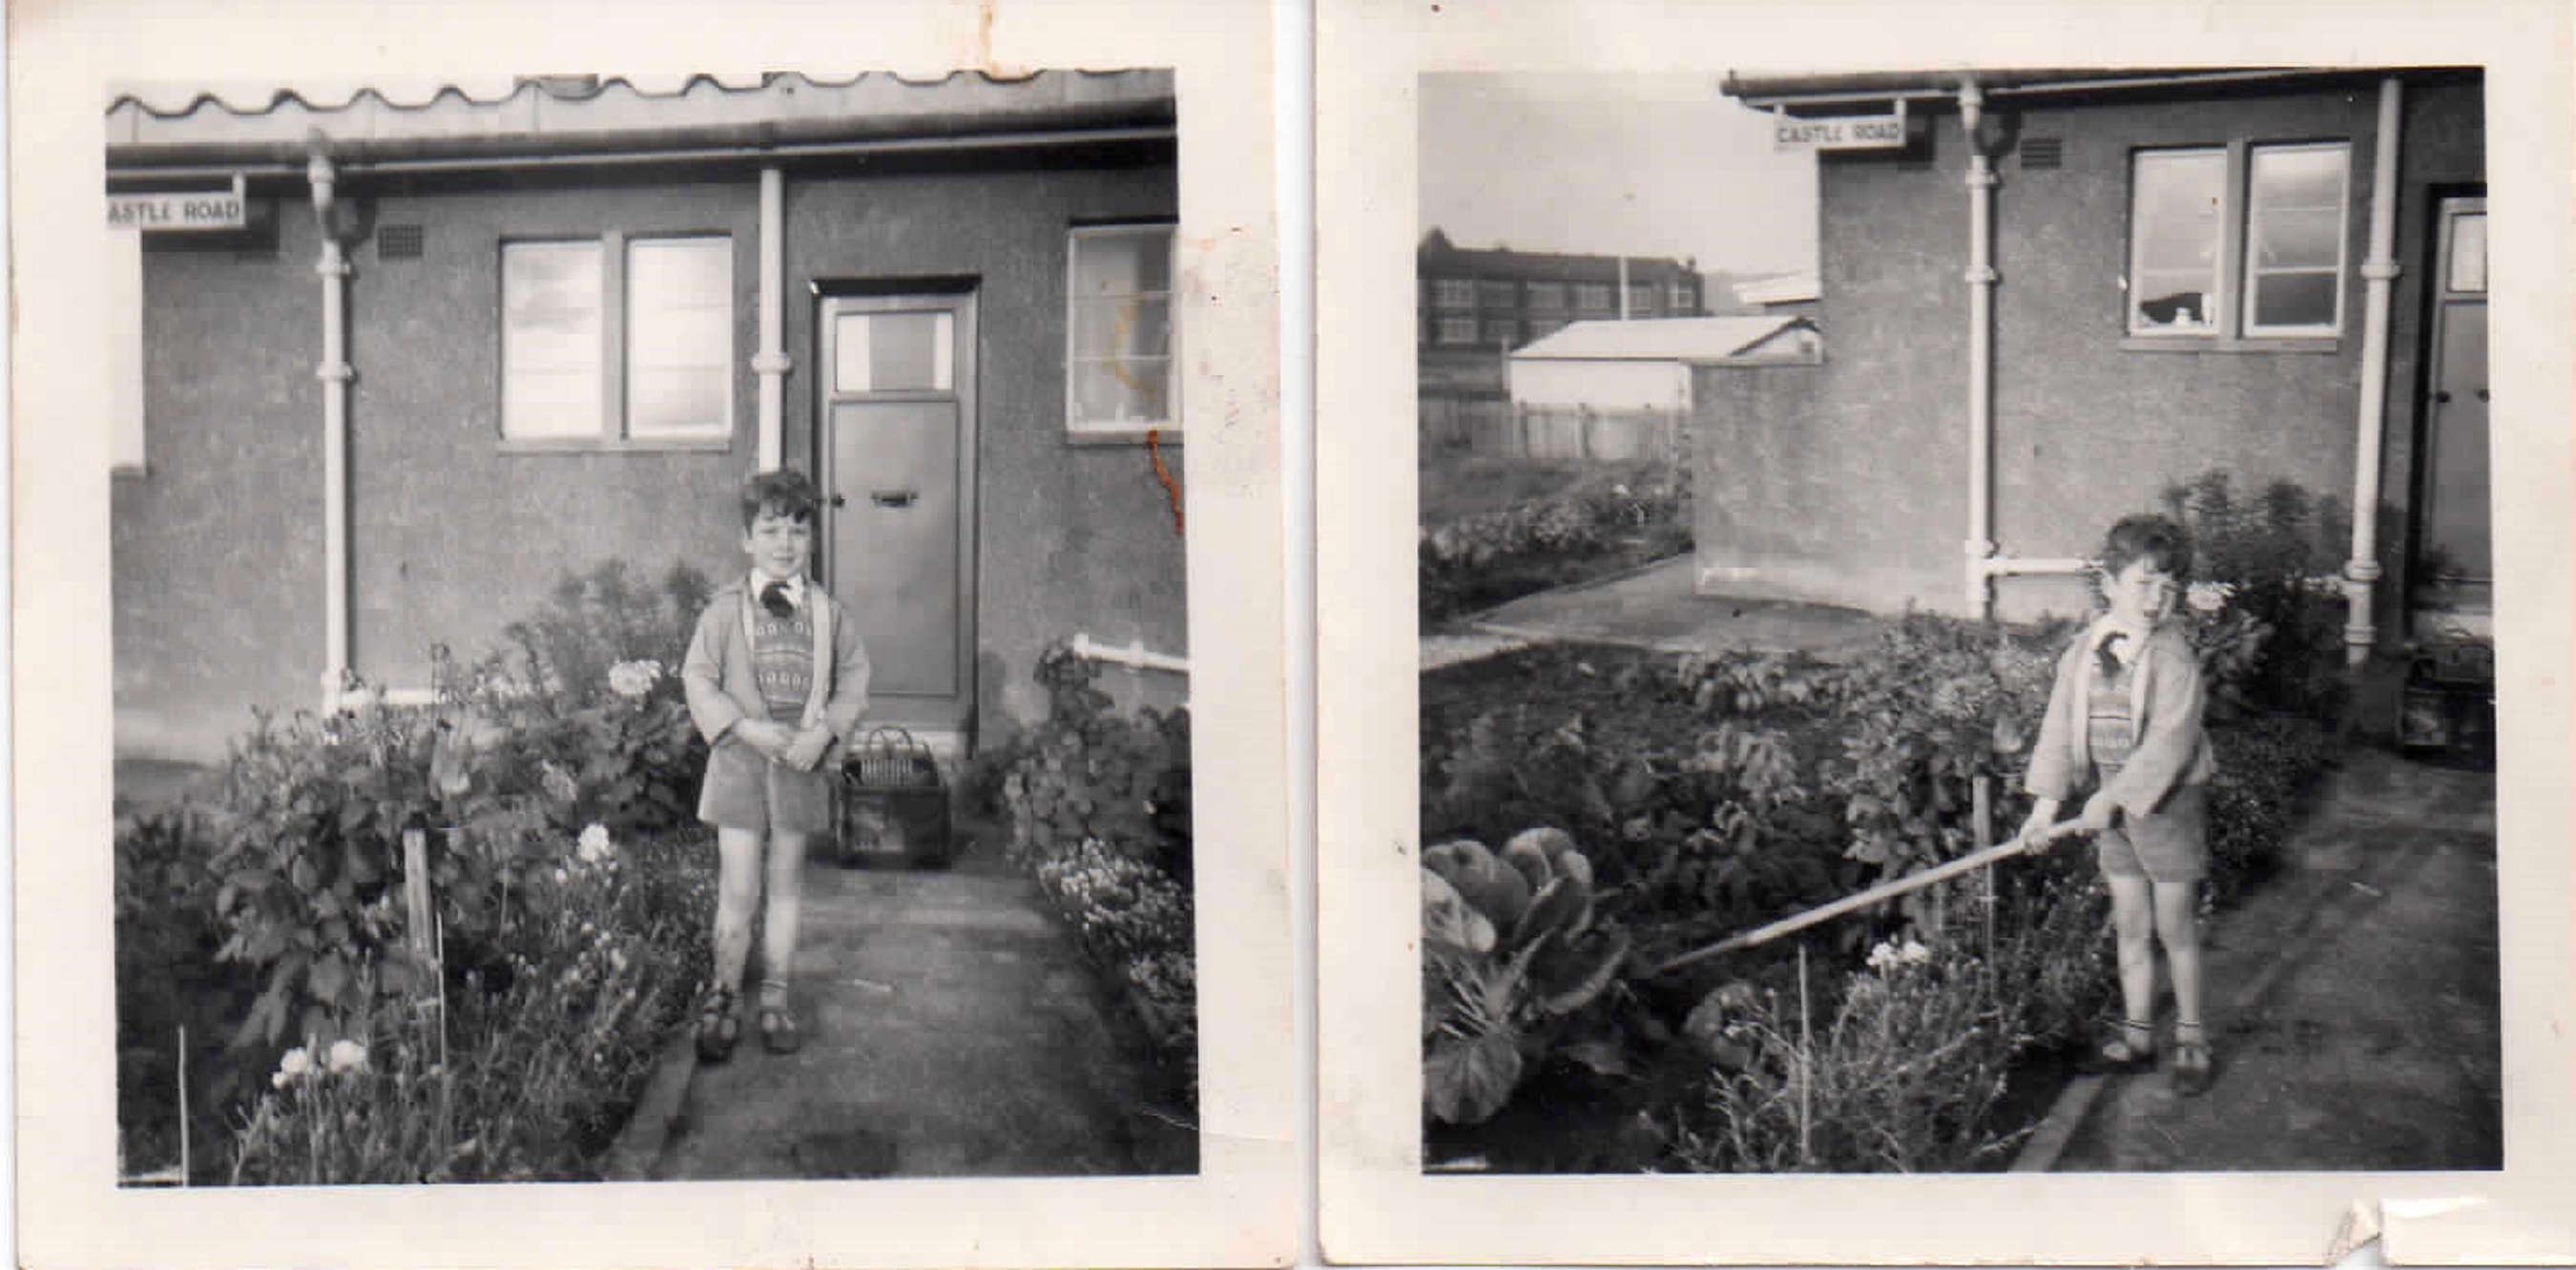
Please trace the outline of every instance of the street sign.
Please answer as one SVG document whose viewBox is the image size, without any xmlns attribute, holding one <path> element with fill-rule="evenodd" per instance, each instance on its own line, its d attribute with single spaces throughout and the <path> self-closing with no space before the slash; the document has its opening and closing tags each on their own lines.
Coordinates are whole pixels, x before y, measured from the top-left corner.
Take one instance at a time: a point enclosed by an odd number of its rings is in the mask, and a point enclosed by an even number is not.
<svg viewBox="0 0 2576 1270">
<path fill-rule="evenodd" d="M 110 228 L 157 232 L 205 232 L 243 229 L 248 224 L 247 205 L 242 180 L 237 176 L 229 187 L 188 191 L 112 194 L 107 195 L 107 223 Z"/>
<path fill-rule="evenodd" d="M 1901 149 L 1906 143 L 1906 112 L 1903 100 L 1896 101 L 1893 114 L 1881 116 L 1851 116 L 1808 118 L 1791 117 L 1775 109 L 1774 116 L 1775 152 L 1807 151 Z"/>
</svg>

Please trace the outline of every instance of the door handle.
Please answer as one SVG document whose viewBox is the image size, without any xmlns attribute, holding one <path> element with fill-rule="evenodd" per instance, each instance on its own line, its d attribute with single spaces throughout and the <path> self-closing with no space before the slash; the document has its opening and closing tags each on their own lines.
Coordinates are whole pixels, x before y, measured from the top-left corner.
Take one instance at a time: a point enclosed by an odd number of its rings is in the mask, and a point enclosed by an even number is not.
<svg viewBox="0 0 2576 1270">
<path fill-rule="evenodd" d="M 2436 404 L 2449 404 L 2452 400 L 2452 394 L 2446 390 L 2437 390 L 2433 398 Z"/>
<path fill-rule="evenodd" d="M 908 508 L 917 501 L 919 491 L 911 489 L 903 490 L 885 490 L 873 491 L 870 496 L 873 503 L 881 508 L 900 509 Z"/>
<path fill-rule="evenodd" d="M 2490 401 L 2490 389 L 2482 388 L 2476 391 L 2477 399 L 2482 403 Z"/>
</svg>

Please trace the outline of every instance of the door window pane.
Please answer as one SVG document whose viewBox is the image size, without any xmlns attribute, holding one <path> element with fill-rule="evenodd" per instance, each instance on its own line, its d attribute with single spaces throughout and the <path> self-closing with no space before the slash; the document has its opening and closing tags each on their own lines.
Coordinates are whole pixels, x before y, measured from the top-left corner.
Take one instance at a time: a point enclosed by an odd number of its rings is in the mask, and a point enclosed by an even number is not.
<svg viewBox="0 0 2576 1270">
<path fill-rule="evenodd" d="M 836 318 L 834 388 L 840 393 L 953 390 L 954 326 L 951 312 L 919 312 L 849 313 Z"/>
<path fill-rule="evenodd" d="M 724 238 L 636 240 L 627 246 L 627 387 L 628 431 L 634 436 L 725 435 L 731 432 L 729 383 L 732 357 L 731 241 Z"/>
<path fill-rule="evenodd" d="M 2464 293 L 2484 293 L 2487 289 L 2487 219 L 2483 212 L 2455 216 L 2450 224 L 2448 275 L 2445 285 L 2449 291 Z"/>
<path fill-rule="evenodd" d="M 2223 224 L 2221 210 L 2226 190 L 2224 149 L 2138 151 L 2133 160 L 2129 328 L 2134 333 L 2205 332 L 2216 328 L 2213 299 L 2218 293 Z"/>
<path fill-rule="evenodd" d="M 509 438 L 599 437 L 603 424 L 603 258 L 599 242 L 509 243 L 502 248 L 503 333 L 502 364 L 502 434 Z"/>
</svg>

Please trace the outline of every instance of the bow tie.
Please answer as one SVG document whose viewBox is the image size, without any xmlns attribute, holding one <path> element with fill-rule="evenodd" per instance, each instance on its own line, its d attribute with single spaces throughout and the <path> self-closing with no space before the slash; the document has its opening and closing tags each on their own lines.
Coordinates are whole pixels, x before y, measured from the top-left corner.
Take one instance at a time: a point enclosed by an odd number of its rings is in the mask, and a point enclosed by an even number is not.
<svg viewBox="0 0 2576 1270">
<path fill-rule="evenodd" d="M 2100 673 L 2105 676 L 2116 676 L 2122 666 L 2114 648 L 2121 642 L 2129 638 L 2126 632 L 2116 630 L 2106 634 L 2097 644 L 2095 652 Z"/>
<path fill-rule="evenodd" d="M 797 612 L 797 602 L 788 585 L 782 581 L 771 581 L 762 591 L 759 598 L 762 607 L 775 617 L 790 618 Z"/>
</svg>

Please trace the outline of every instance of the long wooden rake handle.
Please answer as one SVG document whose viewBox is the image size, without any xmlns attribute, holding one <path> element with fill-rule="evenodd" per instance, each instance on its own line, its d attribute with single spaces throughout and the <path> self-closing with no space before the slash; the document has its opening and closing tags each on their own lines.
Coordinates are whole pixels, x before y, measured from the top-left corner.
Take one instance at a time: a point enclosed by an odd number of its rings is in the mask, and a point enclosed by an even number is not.
<svg viewBox="0 0 2576 1270">
<path fill-rule="evenodd" d="M 1670 959 L 1653 970 L 1656 976 L 1700 961 L 1767 942 L 1900 895 L 1919 890 L 2025 853 L 2024 844 L 2016 840 L 1992 846 L 1924 871 L 1891 881 Z M 2042 834 L 2035 846 L 2044 846 L 2077 831 L 2073 820 L 2059 824 Z"/>
</svg>

